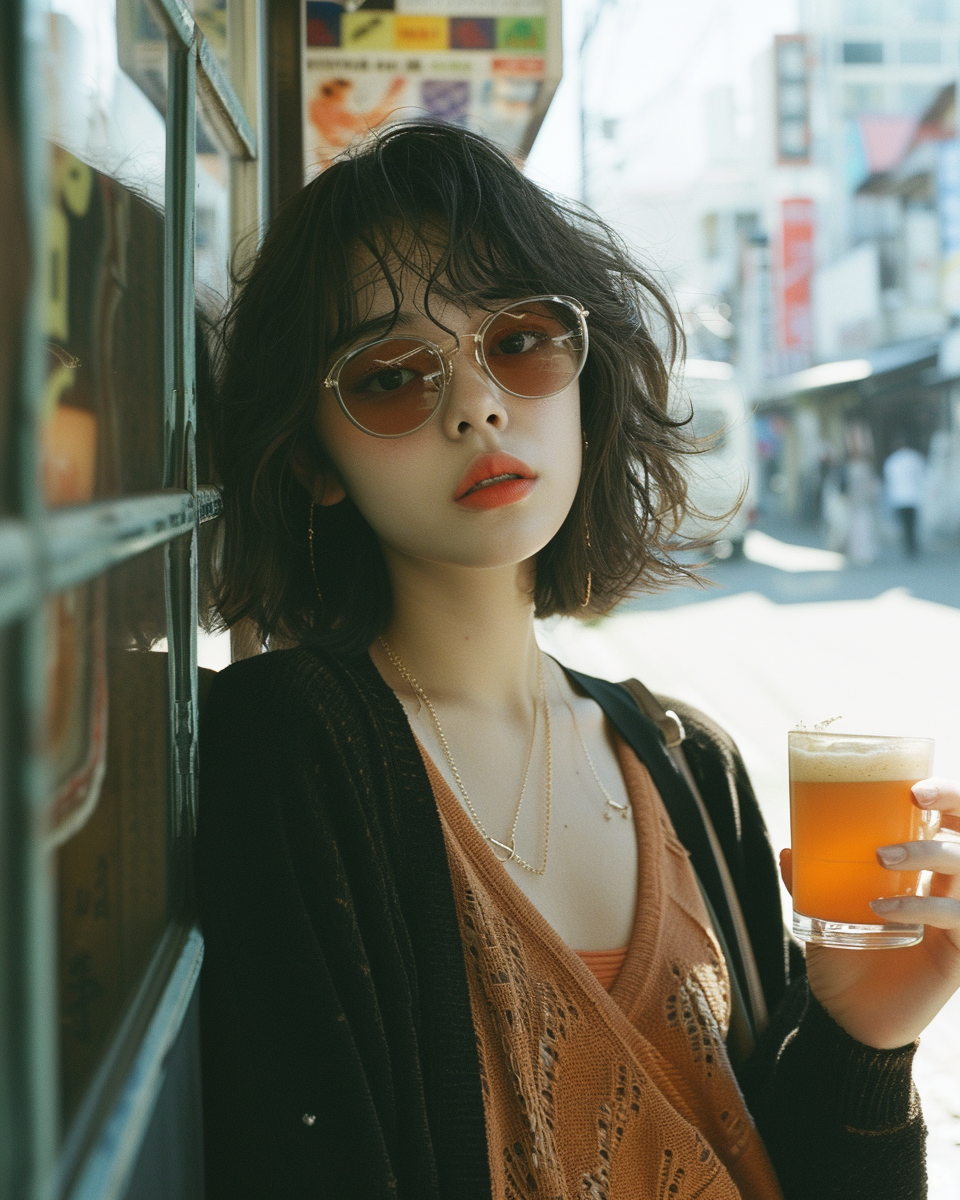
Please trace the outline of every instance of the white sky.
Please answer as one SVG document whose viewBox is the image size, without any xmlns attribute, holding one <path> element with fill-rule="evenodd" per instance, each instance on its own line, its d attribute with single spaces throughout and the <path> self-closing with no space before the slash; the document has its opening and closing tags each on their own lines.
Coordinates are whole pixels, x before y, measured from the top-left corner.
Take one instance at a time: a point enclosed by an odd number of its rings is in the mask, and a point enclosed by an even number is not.
<svg viewBox="0 0 960 1200">
<path fill-rule="evenodd" d="M 616 145 L 605 141 L 596 128 L 591 134 L 596 185 L 662 193 L 691 182 L 705 165 L 705 92 L 713 86 L 733 85 L 746 123 L 750 96 L 751 63 L 777 33 L 794 31 L 797 26 L 797 0 L 605 0 L 606 7 L 586 58 L 587 107 L 593 118 L 619 119 Z M 585 17 L 599 0 L 564 0 L 564 77 L 528 160 L 527 172 L 550 190 L 579 196 L 580 142 L 578 49 Z"/>
</svg>

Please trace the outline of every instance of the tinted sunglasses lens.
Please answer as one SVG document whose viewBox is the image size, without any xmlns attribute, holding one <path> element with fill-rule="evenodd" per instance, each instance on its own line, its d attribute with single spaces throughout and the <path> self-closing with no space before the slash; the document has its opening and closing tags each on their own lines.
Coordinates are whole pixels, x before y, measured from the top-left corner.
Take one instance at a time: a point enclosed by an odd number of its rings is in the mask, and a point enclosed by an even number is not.
<svg viewBox="0 0 960 1200">
<path fill-rule="evenodd" d="M 422 343 L 409 339 L 387 339 L 359 349 L 341 368 L 337 381 L 342 403 L 354 421 L 370 433 L 391 436 L 412 432 L 427 421 L 438 405 L 443 386 L 444 368 L 440 356 Z"/>
<path fill-rule="evenodd" d="M 555 301 L 538 301 L 517 304 L 498 314 L 485 333 L 482 348 L 487 368 L 499 384 L 513 394 L 529 398 L 549 396 L 563 389 L 577 377 L 583 363 L 585 349 L 583 333 L 577 313 L 570 305 Z"/>
</svg>

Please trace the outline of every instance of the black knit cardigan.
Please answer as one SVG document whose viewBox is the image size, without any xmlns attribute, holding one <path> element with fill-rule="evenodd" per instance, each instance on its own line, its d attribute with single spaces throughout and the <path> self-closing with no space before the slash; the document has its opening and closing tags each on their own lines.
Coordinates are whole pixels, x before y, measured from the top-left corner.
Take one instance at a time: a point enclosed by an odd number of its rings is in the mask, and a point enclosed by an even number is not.
<svg viewBox="0 0 960 1200">
<path fill-rule="evenodd" d="M 303 647 L 244 660 L 219 673 L 212 685 L 202 716 L 198 892 L 206 948 L 200 987 L 207 1200 L 491 1200 L 481 1089 L 467 980 L 441 827 L 431 788 L 403 709 L 367 657 L 344 659 Z M 729 737 L 700 713 L 670 700 L 687 728 L 687 756 L 717 829 L 740 896 L 773 1020 L 739 1080 L 789 1200 L 920 1200 L 926 1194 L 923 1121 L 910 1079 L 913 1046 L 881 1053 L 848 1037 L 807 993 L 802 956 L 784 937 L 776 871 L 762 818 L 738 752 Z"/>
</svg>

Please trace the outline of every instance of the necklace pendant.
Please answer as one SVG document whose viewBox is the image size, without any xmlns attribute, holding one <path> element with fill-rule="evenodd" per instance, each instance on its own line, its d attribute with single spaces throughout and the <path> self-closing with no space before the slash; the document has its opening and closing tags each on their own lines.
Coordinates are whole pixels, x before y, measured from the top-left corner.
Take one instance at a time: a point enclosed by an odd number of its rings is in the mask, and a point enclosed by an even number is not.
<svg viewBox="0 0 960 1200">
<path fill-rule="evenodd" d="M 608 820 L 612 819 L 614 812 L 618 813 L 624 819 L 628 819 L 630 811 L 630 805 L 621 805 L 616 803 L 611 799 L 607 799 L 607 806 L 604 811 L 604 817 Z"/>
<path fill-rule="evenodd" d="M 603 815 L 606 821 L 610 821 L 613 817 L 613 813 L 610 809 L 610 807 L 605 807 Z"/>
<path fill-rule="evenodd" d="M 498 861 L 504 864 L 508 863 L 517 857 L 513 838 L 511 838 L 511 843 L 508 845 L 488 835 L 487 839 L 491 845 L 506 852 L 507 857 L 503 858 L 496 854 Z"/>
</svg>

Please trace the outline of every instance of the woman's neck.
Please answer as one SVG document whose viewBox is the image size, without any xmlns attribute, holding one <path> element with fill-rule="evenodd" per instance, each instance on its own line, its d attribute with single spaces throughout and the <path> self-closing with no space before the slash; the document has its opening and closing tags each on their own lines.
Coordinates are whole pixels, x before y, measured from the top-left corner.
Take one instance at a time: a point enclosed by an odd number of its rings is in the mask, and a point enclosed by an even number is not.
<svg viewBox="0 0 960 1200">
<path fill-rule="evenodd" d="M 532 588 L 534 563 L 479 569 L 388 557 L 395 608 L 384 639 L 431 699 L 438 702 L 471 703 L 486 709 L 508 709 L 525 718 L 536 690 L 538 650 L 534 634 Z M 384 665 L 376 645 L 371 652 L 379 666 Z"/>
</svg>

